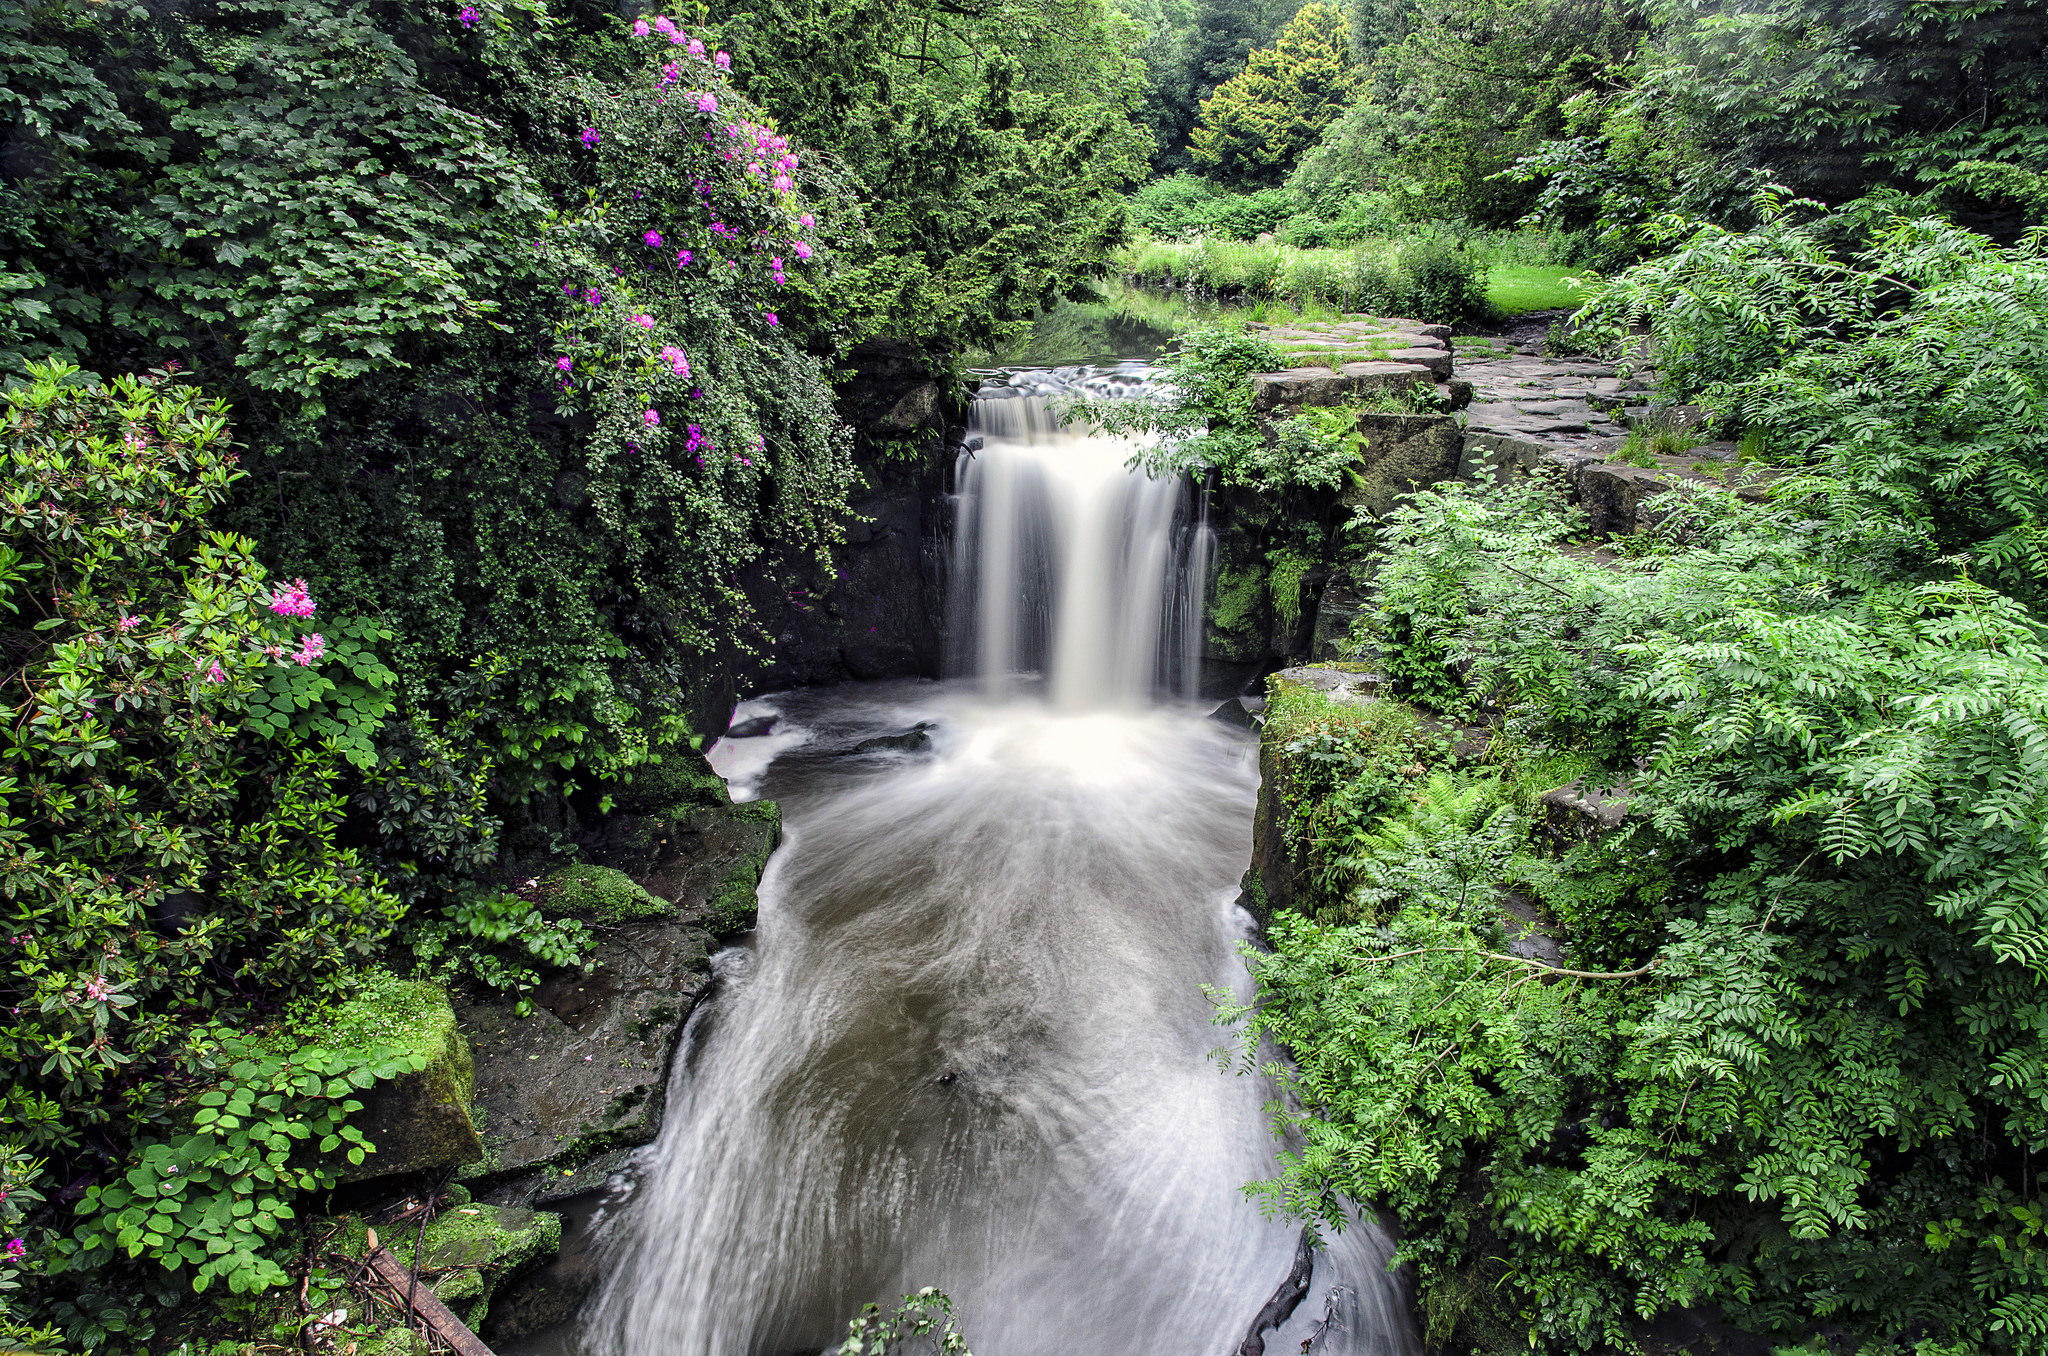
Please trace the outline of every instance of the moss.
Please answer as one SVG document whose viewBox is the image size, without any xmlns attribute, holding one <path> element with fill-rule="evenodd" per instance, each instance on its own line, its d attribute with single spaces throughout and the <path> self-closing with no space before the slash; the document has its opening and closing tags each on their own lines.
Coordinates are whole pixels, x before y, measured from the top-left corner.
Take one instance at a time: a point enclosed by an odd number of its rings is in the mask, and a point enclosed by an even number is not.
<svg viewBox="0 0 2048 1356">
<path fill-rule="evenodd" d="M 494 1296 L 505 1282 L 559 1252 L 563 1224 L 559 1215 L 520 1207 L 475 1203 L 466 1188 L 449 1187 L 446 1204 L 421 1232 L 416 1224 L 379 1228 L 379 1243 L 409 1267 L 417 1256 L 421 1281 L 472 1329 L 479 1327 Z M 328 1236 L 323 1250 L 356 1259 L 367 1255 L 368 1227 L 362 1215 L 346 1215 L 332 1221 L 314 1221 L 313 1236 Z M 390 1328 L 368 1341 L 358 1354 L 374 1351 L 408 1352 L 402 1329 Z M 357 1301 L 350 1300 L 351 1318 L 360 1320 Z"/>
<path fill-rule="evenodd" d="M 613 791 L 614 802 L 622 808 L 637 812 L 666 810 L 688 805 L 725 805 L 731 803 L 725 783 L 712 771 L 698 752 L 685 744 L 656 751 L 651 760 L 633 769 L 630 782 Z"/>
<path fill-rule="evenodd" d="M 364 971 L 354 996 L 300 1031 L 301 1039 L 317 1039 L 323 1046 L 344 1053 L 365 1053 L 378 1046 L 430 1056 L 453 1034 L 455 1019 L 445 991 L 429 981 L 405 979 L 383 968 Z"/>
<path fill-rule="evenodd" d="M 1362 701 L 1341 701 L 1311 686 L 1286 680 L 1280 673 L 1268 678 L 1269 702 L 1263 736 L 1276 748 L 1308 734 L 1354 734 L 1363 737 L 1368 744 L 1380 747 L 1407 747 L 1421 742 L 1427 732 L 1424 717 L 1404 702 L 1379 698 Z"/>
<path fill-rule="evenodd" d="M 672 906 L 655 897 L 621 871 L 611 868 L 578 863 L 560 867 L 543 877 L 534 895 L 546 913 L 582 919 L 605 927 L 638 920 L 666 916 Z"/>
<path fill-rule="evenodd" d="M 346 1055 L 382 1049 L 410 1053 L 424 1061 L 419 1071 L 378 1084 L 364 1095 L 364 1108 L 352 1121 L 378 1149 L 361 1164 L 338 1164 L 345 1183 L 472 1161 L 482 1155 L 482 1143 L 467 1111 L 474 1095 L 474 1059 L 444 990 L 431 982 L 403 979 L 384 970 L 370 970 L 352 998 L 316 1019 L 302 1017 L 296 1024 L 295 1044 L 317 1044 Z"/>
<path fill-rule="evenodd" d="M 734 807 L 735 817 L 756 822 L 761 827 L 753 846 L 721 881 L 706 896 L 707 912 L 704 925 L 716 936 L 723 937 L 751 929 L 756 922 L 758 911 L 757 888 L 768 859 L 779 840 L 781 820 L 779 807 L 772 802 L 758 801 Z"/>
<path fill-rule="evenodd" d="M 1264 575 L 1256 569 L 1226 564 L 1218 571 L 1213 598 L 1208 613 L 1210 623 L 1215 629 L 1228 633 L 1236 633 L 1250 628 L 1265 587 Z"/>
</svg>

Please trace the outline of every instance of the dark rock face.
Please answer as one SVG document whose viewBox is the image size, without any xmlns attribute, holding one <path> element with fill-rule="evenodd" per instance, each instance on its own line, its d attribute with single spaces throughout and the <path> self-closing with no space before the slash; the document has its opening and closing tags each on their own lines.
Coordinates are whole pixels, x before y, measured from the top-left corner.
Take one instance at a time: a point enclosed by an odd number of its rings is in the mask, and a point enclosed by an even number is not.
<svg viewBox="0 0 2048 1356">
<path fill-rule="evenodd" d="M 839 386 L 840 412 L 854 433 L 854 460 L 862 481 L 849 495 L 850 520 L 827 573 L 806 561 L 778 559 L 751 567 L 741 583 L 768 639 L 759 654 L 722 654 L 708 658 L 693 687 L 692 725 L 702 732 L 722 729 L 734 705 L 746 693 L 844 681 L 938 675 L 943 659 L 944 586 L 949 478 L 964 434 L 965 392 L 945 378 L 942 359 L 895 340 L 873 340 L 856 348 L 847 359 L 853 374 Z"/>
<path fill-rule="evenodd" d="M 659 1128 L 670 1061 L 689 1012 L 711 983 L 709 957 L 720 938 L 752 926 L 756 884 L 778 837 L 779 819 L 772 803 L 722 804 L 699 798 L 648 813 L 613 815 L 585 838 L 593 864 L 555 874 L 628 878 L 636 897 L 656 906 L 656 917 L 643 906 L 613 911 L 634 920 L 603 932 L 591 974 L 563 971 L 547 979 L 532 995 L 533 1011 L 523 1018 L 510 998 L 471 1003 L 456 1013 L 475 1055 L 475 1099 L 485 1112 L 483 1163 L 472 1175 L 499 1181 L 531 1177 L 540 1168 L 572 1167 L 609 1148 L 648 1142 Z"/>
<path fill-rule="evenodd" d="M 536 993 L 533 1014 L 520 1018 L 511 1002 L 478 1003 L 458 1010 L 477 1053 L 477 1103 L 486 1113 L 484 1168 L 493 1175 L 522 1173 L 583 1157 L 612 1145 L 646 1143 L 658 1130 L 669 1060 L 686 1014 L 708 983 L 709 932 L 685 923 L 662 921 L 623 927 L 599 947 L 596 970 L 587 976 L 570 973 L 548 980 Z"/>
<path fill-rule="evenodd" d="M 1348 506 L 1362 505 L 1377 514 L 1386 512 L 1399 497 L 1456 475 L 1463 450 L 1463 435 L 1455 420 L 1446 415 L 1426 414 L 1372 413 L 1360 415 L 1359 427 L 1367 439 L 1359 470 L 1363 484 L 1347 490 L 1342 501 Z"/>
<path fill-rule="evenodd" d="M 856 435 L 856 460 L 866 482 L 850 503 L 854 513 L 846 544 L 836 553 L 835 574 L 814 599 L 793 599 L 775 643 L 772 685 L 937 675 L 943 654 L 945 495 L 956 441 L 947 437 L 964 412 L 964 393 L 941 382 L 939 359 L 910 345 L 875 339 L 850 354 L 853 375 L 841 388 L 841 410 Z"/>
</svg>

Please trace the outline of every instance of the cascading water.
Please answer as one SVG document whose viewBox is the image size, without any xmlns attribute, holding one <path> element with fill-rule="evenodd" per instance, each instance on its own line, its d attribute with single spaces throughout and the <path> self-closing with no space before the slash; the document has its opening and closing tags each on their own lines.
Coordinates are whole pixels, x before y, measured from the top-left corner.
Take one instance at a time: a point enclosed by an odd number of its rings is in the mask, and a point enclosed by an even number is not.
<svg viewBox="0 0 2048 1356">
<path fill-rule="evenodd" d="M 1186 609 L 1176 606 L 1175 583 L 1184 577 L 1191 534 L 1180 477 L 1137 475 L 1126 466 L 1142 443 L 1060 423 L 1053 404 L 1062 395 L 1124 396 L 1143 380 L 1143 367 L 1127 363 L 1106 373 L 1072 369 L 1026 378 L 1018 394 L 976 400 L 973 421 L 980 446 L 964 454 L 957 470 L 960 516 L 953 561 L 956 657 L 971 643 L 972 665 L 955 665 L 979 676 L 989 696 L 1005 696 L 1019 672 L 1043 671 L 1053 705 L 1066 709 L 1143 705 L 1157 690 L 1179 691 L 1195 677 L 1189 651 L 1171 637 L 1199 633 Z"/>
<path fill-rule="evenodd" d="M 1277 1172 L 1263 1077 L 1237 1075 L 1211 1057 L 1232 1035 L 1214 1025 L 1207 985 L 1243 993 L 1247 917 L 1232 901 L 1248 856 L 1257 767 L 1250 740 L 1156 694 L 1192 680 L 1188 629 L 1208 546 L 1196 496 L 1178 481 L 1129 473 L 1130 442 L 1055 426 L 1041 397 L 980 404 L 981 446 L 963 469 L 954 604 L 962 680 L 793 692 L 745 704 L 735 718 L 770 717 L 772 734 L 719 742 L 712 759 L 742 797 L 763 793 L 782 803 L 786 835 L 762 882 L 754 943 L 720 957 L 721 989 L 692 1019 L 661 1132 L 609 1239 L 612 1273 L 588 1314 L 582 1344 L 596 1356 L 781 1356 L 833 1346 L 859 1307 L 932 1285 L 948 1293 L 979 1356 L 1412 1352 L 1412 1341 L 1375 1223 L 1361 1220 L 1317 1254 L 1306 1297 L 1262 1346 L 1247 1334 L 1298 1263 L 1299 1229 L 1265 1219 L 1241 1187 Z"/>
</svg>

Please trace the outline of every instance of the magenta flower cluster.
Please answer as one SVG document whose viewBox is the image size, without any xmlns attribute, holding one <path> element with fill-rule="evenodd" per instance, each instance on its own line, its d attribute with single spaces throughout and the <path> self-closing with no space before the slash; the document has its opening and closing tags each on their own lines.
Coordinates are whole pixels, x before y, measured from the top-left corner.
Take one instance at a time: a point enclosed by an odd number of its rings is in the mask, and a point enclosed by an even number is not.
<svg viewBox="0 0 2048 1356">
<path fill-rule="evenodd" d="M 458 20 L 466 30 L 474 27 L 481 18 L 480 12 L 472 5 L 464 5 L 457 15 Z"/>
<path fill-rule="evenodd" d="M 282 616 L 305 618 L 314 615 L 315 605 L 310 596 L 306 582 L 303 578 L 291 581 L 289 585 L 274 592 L 269 604 L 271 611 Z"/>
<path fill-rule="evenodd" d="M 310 633 L 302 638 L 300 647 L 294 657 L 300 666 L 309 666 L 314 660 L 322 658 L 325 653 L 324 639 L 319 633 Z"/>
</svg>

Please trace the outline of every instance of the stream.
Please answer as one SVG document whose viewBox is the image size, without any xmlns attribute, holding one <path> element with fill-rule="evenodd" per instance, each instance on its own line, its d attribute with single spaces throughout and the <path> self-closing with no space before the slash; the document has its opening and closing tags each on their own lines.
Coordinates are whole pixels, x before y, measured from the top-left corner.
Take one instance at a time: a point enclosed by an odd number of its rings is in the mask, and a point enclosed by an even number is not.
<svg viewBox="0 0 2048 1356">
<path fill-rule="evenodd" d="M 1265 1218 L 1243 1187 L 1277 1172 L 1265 1076 L 1238 1072 L 1234 1033 L 1215 1025 L 1213 991 L 1246 992 L 1240 947 L 1253 923 L 1234 901 L 1249 855 L 1258 776 L 1255 742 L 1192 702 L 1206 529 L 1193 487 L 1128 471 L 1131 442 L 1059 427 L 1048 402 L 1063 389 L 1112 394 L 1143 387 L 1141 364 L 1015 374 L 976 406 L 977 434 L 961 464 L 950 625 L 956 678 L 793 691 L 744 702 L 710 757 L 738 797 L 780 802 L 786 834 L 761 883 L 757 933 L 719 958 L 720 988 L 694 1015 L 674 1071 L 666 1123 L 599 1225 L 609 1274 L 584 1316 L 577 1346 L 588 1356 L 773 1356 L 835 1348 L 861 1305 L 933 1286 L 948 1294 L 977 1356 L 1053 1353 L 1409 1353 L 1415 1349 L 1385 1234 L 1368 1218 L 1327 1239 L 1292 1315 L 1260 1344 L 1253 1322 L 1296 1268 L 1300 1227 Z"/>
</svg>

